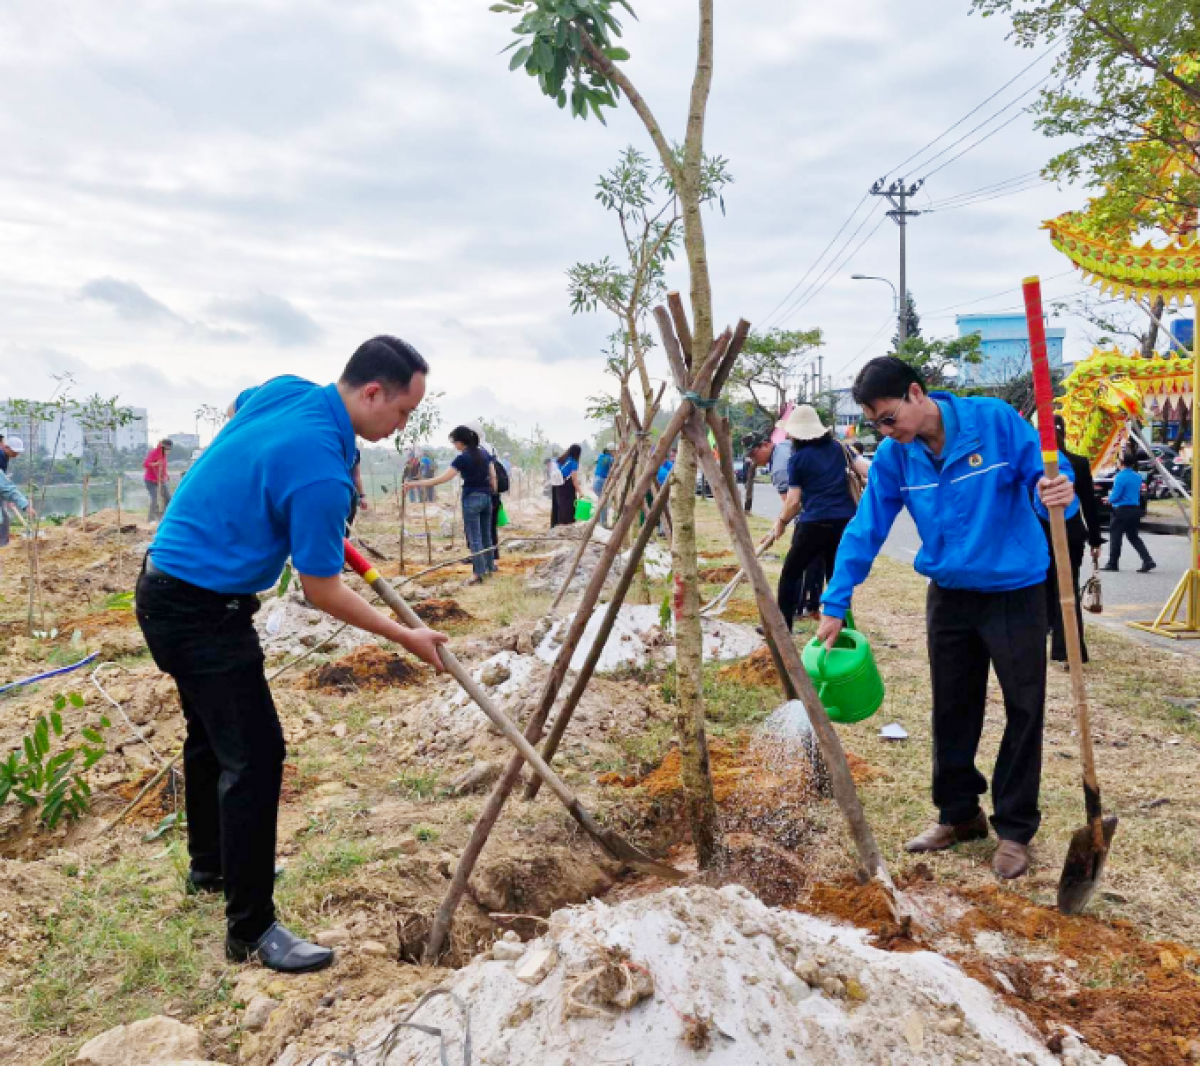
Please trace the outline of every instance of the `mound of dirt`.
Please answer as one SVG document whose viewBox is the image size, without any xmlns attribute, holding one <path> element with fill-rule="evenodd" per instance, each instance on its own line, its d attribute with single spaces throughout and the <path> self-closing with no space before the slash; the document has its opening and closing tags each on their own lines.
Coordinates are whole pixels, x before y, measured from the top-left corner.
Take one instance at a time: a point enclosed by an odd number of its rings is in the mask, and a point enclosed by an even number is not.
<svg viewBox="0 0 1200 1066">
<path fill-rule="evenodd" d="M 1026 1020 L 952 963 L 930 952 L 888 953 L 867 945 L 864 933 L 806 915 L 770 909 L 741 887 L 698 887 L 678 888 L 611 906 L 598 902 L 552 914 L 542 936 L 525 946 L 510 942 L 475 960 L 445 984 L 454 995 L 428 999 L 410 1020 L 442 1032 L 445 1050 L 424 1031 L 394 1026 L 400 1016 L 343 1036 L 363 1066 L 400 1062 L 420 1066 L 461 1059 L 465 1029 L 462 1004 L 469 1004 L 471 1039 L 491 1066 L 563 1066 L 584 1061 L 689 1066 L 701 1056 L 711 1066 L 796 1063 L 821 1064 L 984 1062 L 994 1066 L 1058 1066 L 1059 1062 Z M 316 1056 L 296 1045 L 285 1052 L 276 1066 L 334 1066 L 339 1057 L 329 1052 Z M 1102 1066 L 1102 1057 L 1076 1040 L 1069 1061 L 1075 1066 Z M 1111 1057 L 1103 1066 L 1120 1066 L 1121 1060 Z"/>
<path fill-rule="evenodd" d="M 723 680 L 754 687 L 775 687 L 779 685 L 780 680 L 768 647 L 764 646 L 748 656 L 720 669 L 718 676 Z"/>
<path fill-rule="evenodd" d="M 304 675 L 301 687 L 331 694 L 340 694 L 357 691 L 382 691 L 397 687 L 405 687 L 421 683 L 428 673 L 408 659 L 369 643 L 333 662 L 316 667 Z"/>
<path fill-rule="evenodd" d="M 725 585 L 739 573 L 740 567 L 736 565 L 705 568 L 699 572 L 699 577 L 702 583 Z"/>
<path fill-rule="evenodd" d="M 444 599 L 432 598 L 426 600 L 414 602 L 412 606 L 414 611 L 427 625 L 434 626 L 452 624 L 469 621 L 473 617 L 453 599 Z"/>
</svg>

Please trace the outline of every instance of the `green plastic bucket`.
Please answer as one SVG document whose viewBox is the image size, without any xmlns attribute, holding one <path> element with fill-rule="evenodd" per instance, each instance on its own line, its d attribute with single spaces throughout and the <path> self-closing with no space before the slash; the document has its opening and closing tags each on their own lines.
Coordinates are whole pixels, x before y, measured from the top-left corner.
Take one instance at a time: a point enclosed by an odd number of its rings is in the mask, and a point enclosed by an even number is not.
<svg viewBox="0 0 1200 1066">
<path fill-rule="evenodd" d="M 590 519 L 593 511 L 593 503 L 588 497 L 580 497 L 576 500 L 575 509 L 575 515 L 576 521 L 586 521 Z"/>
<path fill-rule="evenodd" d="M 497 513 L 497 528 L 503 528 L 509 524 L 509 518 L 502 502 Z"/>
<path fill-rule="evenodd" d="M 843 628 L 832 649 L 828 649 L 815 638 L 803 649 L 802 661 L 831 720 L 841 723 L 855 723 L 870 717 L 882 706 L 885 689 L 868 641 L 862 633 L 852 628 Z"/>
</svg>

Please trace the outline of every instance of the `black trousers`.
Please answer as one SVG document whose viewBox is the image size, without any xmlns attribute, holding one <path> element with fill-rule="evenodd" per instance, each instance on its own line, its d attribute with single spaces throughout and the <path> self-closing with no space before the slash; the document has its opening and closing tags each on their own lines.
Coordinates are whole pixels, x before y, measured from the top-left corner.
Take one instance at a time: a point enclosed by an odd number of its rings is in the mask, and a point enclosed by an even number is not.
<svg viewBox="0 0 1200 1066">
<path fill-rule="evenodd" d="M 1110 530 L 1111 540 L 1108 562 L 1109 566 L 1118 566 L 1124 538 L 1128 540 L 1140 557 L 1143 565 L 1151 565 L 1153 561 L 1140 536 L 1140 527 L 1141 515 L 1139 506 L 1130 506 L 1113 508 Z"/>
<path fill-rule="evenodd" d="M 257 596 L 211 592 L 147 567 L 142 572 L 136 590 L 136 615 L 157 666 L 176 680 L 187 728 L 183 754 L 191 868 L 197 873 L 224 876 L 229 934 L 244 941 L 257 941 L 275 920 L 273 893 L 277 817 L 285 752 L 283 734 L 263 670 L 263 654 L 251 619 L 260 606 Z"/>
<path fill-rule="evenodd" d="M 1066 643 L 1057 580 L 1057 568 L 1053 550 L 1051 527 L 1049 522 L 1040 520 L 1051 555 L 1045 586 L 1048 618 L 1051 634 L 1051 659 L 1060 662 L 1067 661 Z M 1083 661 L 1088 663 L 1089 659 L 1084 633 L 1082 608 L 1080 600 L 1080 574 L 1086 548 L 1087 532 L 1081 517 L 1077 514 L 1066 522 L 1068 544 L 1075 598 L 1075 609 L 1080 637 Z"/>
<path fill-rule="evenodd" d="M 992 824 L 1000 838 L 1028 844 L 1040 826 L 1039 798 L 1046 684 L 1046 598 L 1042 583 L 1006 593 L 944 589 L 931 581 L 927 598 L 928 646 L 933 688 L 933 798 L 942 824 L 959 824 L 972 820 L 980 810 L 979 798 L 987 791 L 987 781 L 974 765 L 984 722 L 989 666 L 994 668 L 1004 697 L 1006 724 L 992 779 L 993 807 Z"/>
<path fill-rule="evenodd" d="M 806 572 L 814 560 L 822 559 L 826 574 L 833 572 L 838 546 L 850 519 L 836 519 L 796 523 L 791 546 L 785 559 L 778 586 L 778 604 L 790 630 L 800 605 L 802 583 Z"/>
</svg>

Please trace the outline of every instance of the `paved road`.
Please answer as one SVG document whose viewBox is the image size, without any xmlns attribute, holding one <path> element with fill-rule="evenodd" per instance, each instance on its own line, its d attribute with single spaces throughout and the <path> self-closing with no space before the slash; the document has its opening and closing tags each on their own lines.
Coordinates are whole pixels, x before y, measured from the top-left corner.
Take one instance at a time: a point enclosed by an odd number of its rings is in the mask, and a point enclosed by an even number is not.
<svg viewBox="0 0 1200 1066">
<path fill-rule="evenodd" d="M 1127 543 L 1124 547 L 1120 573 L 1102 573 L 1105 611 L 1099 616 L 1085 614 L 1085 624 L 1102 625 L 1153 646 L 1182 653 L 1200 659 L 1200 640 L 1178 641 L 1158 637 L 1129 628 L 1124 623 L 1131 620 L 1153 620 L 1175 588 L 1187 564 L 1190 543 L 1186 537 L 1143 533 L 1143 539 L 1158 568 L 1149 574 L 1135 573 L 1140 561 Z M 883 550 L 889 557 L 911 563 L 920 547 L 920 539 L 913 521 L 905 510 L 898 516 Z M 754 513 L 766 518 L 776 518 L 780 509 L 780 499 L 770 485 L 755 484 Z M 1107 544 L 1102 553 L 1102 564 L 1107 558 Z M 1085 559 L 1085 568 L 1091 563 Z"/>
</svg>

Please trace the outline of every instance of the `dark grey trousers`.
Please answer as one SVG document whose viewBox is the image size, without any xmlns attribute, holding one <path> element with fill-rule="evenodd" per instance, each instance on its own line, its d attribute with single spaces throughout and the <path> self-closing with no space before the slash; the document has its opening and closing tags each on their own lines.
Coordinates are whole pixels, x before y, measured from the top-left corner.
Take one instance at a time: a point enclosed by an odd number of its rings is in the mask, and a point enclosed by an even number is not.
<svg viewBox="0 0 1200 1066">
<path fill-rule="evenodd" d="M 928 646 L 933 688 L 933 798 L 942 824 L 960 824 L 972 820 L 980 810 L 979 798 L 987 791 L 987 781 L 974 765 L 984 722 L 989 667 L 994 669 L 1004 697 L 1006 724 L 992 779 L 994 814 L 990 820 L 999 837 L 1027 845 L 1040 825 L 1039 797 L 1046 683 L 1046 601 L 1043 583 L 1008 592 L 984 592 L 941 588 L 931 581 L 927 601 Z"/>
</svg>

